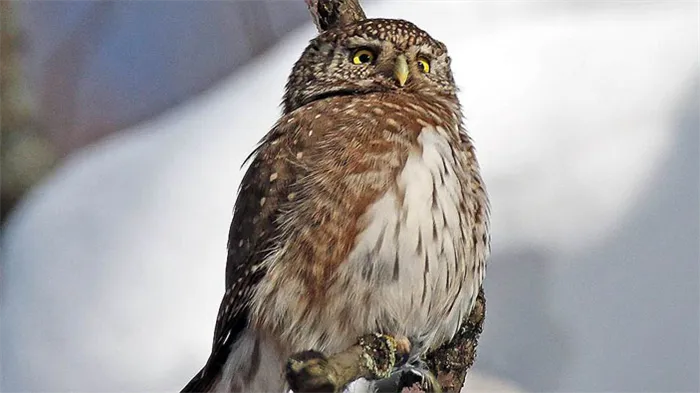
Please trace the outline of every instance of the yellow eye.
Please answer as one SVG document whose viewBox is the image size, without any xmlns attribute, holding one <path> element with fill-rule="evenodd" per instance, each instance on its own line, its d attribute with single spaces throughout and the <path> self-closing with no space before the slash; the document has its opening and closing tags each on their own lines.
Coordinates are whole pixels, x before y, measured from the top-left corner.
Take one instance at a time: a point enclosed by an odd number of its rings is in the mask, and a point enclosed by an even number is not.
<svg viewBox="0 0 700 393">
<path fill-rule="evenodd" d="M 417 58 L 418 69 L 424 73 L 428 73 L 430 70 L 430 64 L 428 60 L 422 57 Z"/>
<path fill-rule="evenodd" d="M 375 58 L 375 56 L 373 52 L 367 49 L 360 49 L 355 52 L 353 56 L 353 63 L 357 65 L 364 64 L 369 64 L 373 62 Z"/>
</svg>

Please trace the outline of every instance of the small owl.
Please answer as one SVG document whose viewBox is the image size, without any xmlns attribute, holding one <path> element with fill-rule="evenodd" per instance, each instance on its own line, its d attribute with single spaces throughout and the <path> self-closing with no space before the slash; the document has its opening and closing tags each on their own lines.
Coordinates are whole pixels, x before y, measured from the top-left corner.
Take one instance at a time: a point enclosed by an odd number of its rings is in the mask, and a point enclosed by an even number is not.
<svg viewBox="0 0 700 393">
<path fill-rule="evenodd" d="M 419 359 L 444 343 L 449 342 L 472 309 L 484 277 L 489 248 L 488 202 L 471 140 L 465 131 L 446 46 L 410 22 L 390 19 L 365 19 L 363 12 L 322 28 L 321 33 L 312 40 L 292 69 L 283 102 L 283 115 L 255 149 L 237 198 L 229 236 L 225 291 L 217 318 L 212 351 L 208 362 L 183 391 L 282 392 L 287 389 L 282 371 L 288 356 L 307 349 L 333 354 L 352 346 L 360 336 L 375 332 L 409 337 L 414 357 Z"/>
</svg>

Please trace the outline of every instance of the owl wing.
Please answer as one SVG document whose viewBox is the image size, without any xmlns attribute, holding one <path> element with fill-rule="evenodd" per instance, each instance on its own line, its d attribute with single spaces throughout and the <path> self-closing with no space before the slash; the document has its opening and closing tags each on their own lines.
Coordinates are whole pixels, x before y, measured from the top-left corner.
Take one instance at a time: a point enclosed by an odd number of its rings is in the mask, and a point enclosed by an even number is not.
<svg viewBox="0 0 700 393">
<path fill-rule="evenodd" d="M 275 142 L 291 128 L 282 122 L 276 126 L 261 142 L 246 161 L 254 157 L 241 183 L 229 232 L 225 290 L 217 317 L 211 354 L 206 364 L 183 389 L 182 392 L 201 392 L 210 391 L 221 376 L 221 371 L 231 351 L 232 347 L 248 324 L 250 299 L 256 286 L 266 274 L 263 262 L 271 249 L 277 236 L 277 227 L 275 223 L 278 216 L 280 203 L 287 194 L 287 189 L 298 174 L 300 168 L 291 164 L 289 160 L 285 159 L 286 151 L 282 143 Z"/>
</svg>

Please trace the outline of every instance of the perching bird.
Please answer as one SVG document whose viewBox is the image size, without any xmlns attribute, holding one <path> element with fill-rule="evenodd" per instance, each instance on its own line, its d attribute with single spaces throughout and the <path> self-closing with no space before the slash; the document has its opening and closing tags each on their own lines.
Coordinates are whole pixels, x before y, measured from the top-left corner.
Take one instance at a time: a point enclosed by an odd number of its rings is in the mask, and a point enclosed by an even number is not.
<svg viewBox="0 0 700 393">
<path fill-rule="evenodd" d="M 489 250 L 488 202 L 471 140 L 465 132 L 446 46 L 407 20 L 365 19 L 363 14 L 327 27 L 305 49 L 287 81 L 283 115 L 254 152 L 239 192 L 229 235 L 225 291 L 217 319 L 210 360 L 182 391 L 283 392 L 286 388 L 282 370 L 287 358 L 294 353 L 311 349 L 332 354 L 348 348 L 362 335 L 377 332 L 409 337 L 414 353 L 418 358 L 451 339 L 472 308 L 482 282 Z"/>
</svg>

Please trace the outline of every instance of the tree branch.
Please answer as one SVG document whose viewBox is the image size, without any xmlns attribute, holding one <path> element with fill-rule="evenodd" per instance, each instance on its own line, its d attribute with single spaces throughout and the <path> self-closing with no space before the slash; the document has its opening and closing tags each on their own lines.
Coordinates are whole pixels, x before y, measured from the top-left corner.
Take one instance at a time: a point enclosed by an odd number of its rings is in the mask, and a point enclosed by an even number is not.
<svg viewBox="0 0 700 393">
<path fill-rule="evenodd" d="M 301 352 L 290 357 L 286 367 L 286 378 L 291 390 L 297 393 L 318 392 L 340 392 L 350 383 L 361 378 L 372 380 L 386 378 L 391 374 L 395 367 L 405 361 L 410 351 L 410 343 L 407 338 L 395 337 L 379 334 L 370 334 L 360 338 L 357 344 L 340 353 L 327 357 L 316 351 Z"/>
<path fill-rule="evenodd" d="M 334 28 L 349 24 L 366 19 L 366 16 L 358 0 L 305 0 L 312 16 L 314 22 L 319 32 L 322 32 Z"/>
<path fill-rule="evenodd" d="M 468 370 L 474 363 L 476 356 L 476 349 L 485 318 L 486 304 L 483 288 L 480 288 L 476 303 L 468 319 L 464 321 L 454 338 L 449 342 L 444 344 L 436 350 L 428 354 L 426 360 L 429 367 L 436 377 L 445 392 L 459 392 L 463 385 Z"/>
</svg>

